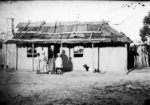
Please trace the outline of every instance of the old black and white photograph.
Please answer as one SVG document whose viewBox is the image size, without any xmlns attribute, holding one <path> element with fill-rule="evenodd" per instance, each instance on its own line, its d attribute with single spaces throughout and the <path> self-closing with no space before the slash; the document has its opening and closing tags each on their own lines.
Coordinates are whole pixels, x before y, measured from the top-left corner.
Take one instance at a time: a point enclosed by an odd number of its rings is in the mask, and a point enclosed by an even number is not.
<svg viewBox="0 0 150 105">
<path fill-rule="evenodd" d="M 0 104 L 3 105 L 150 105 L 150 1 L 146 0 L 93 0 L 42 0 L 6 0 L 8 1 L 0 0 Z"/>
</svg>

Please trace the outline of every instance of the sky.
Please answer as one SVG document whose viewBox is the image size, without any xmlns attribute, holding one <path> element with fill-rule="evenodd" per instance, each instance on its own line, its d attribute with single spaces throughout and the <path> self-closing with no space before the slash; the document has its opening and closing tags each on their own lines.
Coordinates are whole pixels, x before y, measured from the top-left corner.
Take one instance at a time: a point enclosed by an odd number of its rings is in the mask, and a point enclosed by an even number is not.
<svg viewBox="0 0 150 105">
<path fill-rule="evenodd" d="M 75 20 L 82 21 L 101 21 L 103 20 L 108 21 L 111 26 L 117 30 L 124 33 L 133 40 L 140 40 L 139 31 L 142 28 L 143 24 L 143 20 L 144 16 L 148 15 L 148 12 L 150 12 L 150 2 L 146 2 L 122 1 L 18 1 L 12 2 L 6 1 L 8 2 L 0 2 L 0 32 L 6 31 L 6 18 L 14 18 L 15 20 L 15 26 L 20 22 L 26 22 L 29 20 L 33 22 L 41 21 L 45 20 L 46 22 L 67 21 L 77 21 Z"/>
</svg>

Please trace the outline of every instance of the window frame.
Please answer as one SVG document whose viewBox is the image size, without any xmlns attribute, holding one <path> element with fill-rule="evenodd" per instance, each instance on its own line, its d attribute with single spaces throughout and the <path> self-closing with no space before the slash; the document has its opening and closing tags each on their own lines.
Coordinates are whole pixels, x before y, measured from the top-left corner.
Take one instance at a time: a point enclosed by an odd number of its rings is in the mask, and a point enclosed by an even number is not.
<svg viewBox="0 0 150 105">
<path fill-rule="evenodd" d="M 74 57 L 83 57 L 84 53 L 84 46 L 75 46 L 73 49 L 73 53 Z M 75 49 L 76 47 L 77 49 L 76 50 L 78 51 L 75 51 Z"/>
<path fill-rule="evenodd" d="M 32 58 L 32 51 L 32 47 L 27 47 L 27 58 Z M 34 56 L 33 57 L 37 57 L 37 51 L 35 47 L 34 49 Z"/>
</svg>

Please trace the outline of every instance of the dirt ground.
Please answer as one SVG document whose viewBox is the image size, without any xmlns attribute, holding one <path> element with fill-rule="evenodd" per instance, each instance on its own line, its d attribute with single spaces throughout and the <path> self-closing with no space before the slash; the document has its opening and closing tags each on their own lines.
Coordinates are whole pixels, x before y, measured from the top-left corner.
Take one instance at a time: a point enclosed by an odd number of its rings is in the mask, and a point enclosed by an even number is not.
<svg viewBox="0 0 150 105">
<path fill-rule="evenodd" d="M 107 73 L 103 74 L 99 73 L 93 73 L 82 71 L 77 71 L 65 73 L 63 75 L 41 74 L 37 74 L 34 72 L 17 70 L 19 71 L 13 71 L 0 70 L 0 104 L 3 105 L 147 105 L 145 104 L 150 105 L 150 104 L 145 103 L 149 101 L 150 101 L 150 68 L 145 68 L 143 69 L 134 71 L 128 74 L 129 75 L 123 74 L 113 74 Z"/>
</svg>

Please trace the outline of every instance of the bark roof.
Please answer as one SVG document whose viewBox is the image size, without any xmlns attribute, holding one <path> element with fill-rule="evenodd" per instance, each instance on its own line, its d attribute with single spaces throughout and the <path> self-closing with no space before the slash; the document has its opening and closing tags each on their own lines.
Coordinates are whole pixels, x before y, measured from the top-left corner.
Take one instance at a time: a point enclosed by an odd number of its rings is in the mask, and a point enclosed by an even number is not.
<svg viewBox="0 0 150 105">
<path fill-rule="evenodd" d="M 44 20 L 43 22 L 39 22 L 31 23 L 32 22 L 24 23 L 22 22 L 17 25 L 18 30 L 15 34 L 13 38 L 13 39 L 6 41 L 9 43 L 23 42 L 30 43 L 70 43 L 101 43 L 106 42 L 110 43 L 114 42 L 115 43 L 119 42 L 124 43 L 131 43 L 131 40 L 124 34 L 116 30 L 109 25 L 108 22 L 103 21 L 103 22 L 98 21 L 90 22 L 64 22 L 46 23 Z"/>
</svg>

